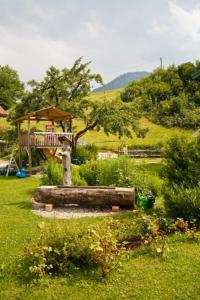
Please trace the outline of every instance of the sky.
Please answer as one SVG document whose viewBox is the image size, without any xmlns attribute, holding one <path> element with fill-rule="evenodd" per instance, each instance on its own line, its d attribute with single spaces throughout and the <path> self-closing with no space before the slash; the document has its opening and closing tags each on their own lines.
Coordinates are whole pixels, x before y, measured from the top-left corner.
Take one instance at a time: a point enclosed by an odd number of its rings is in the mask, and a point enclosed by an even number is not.
<svg viewBox="0 0 200 300">
<path fill-rule="evenodd" d="M 97 1 L 91 0 L 0 0 L 0 65 L 8 64 L 18 71 L 21 79 L 25 82 L 31 79 L 42 80 L 47 69 L 52 65 L 59 68 L 70 67 L 77 58 L 81 56 L 85 62 L 91 61 L 90 67 L 93 73 L 101 73 L 105 83 L 124 73 L 138 71 L 151 71 L 160 65 L 160 57 L 162 57 L 164 68 L 173 63 L 177 64 L 189 61 L 194 61 L 200 58 L 200 0 L 101 0 Z"/>
</svg>

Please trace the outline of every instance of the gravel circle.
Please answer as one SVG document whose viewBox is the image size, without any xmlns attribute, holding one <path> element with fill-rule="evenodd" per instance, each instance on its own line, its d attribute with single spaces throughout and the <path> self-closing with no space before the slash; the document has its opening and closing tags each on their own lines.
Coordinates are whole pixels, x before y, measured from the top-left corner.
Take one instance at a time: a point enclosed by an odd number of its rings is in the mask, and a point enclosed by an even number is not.
<svg viewBox="0 0 200 300">
<path fill-rule="evenodd" d="M 46 217 L 46 218 L 65 219 L 69 219 L 87 217 L 93 217 L 110 216 L 119 214 L 108 209 L 106 210 L 101 210 L 91 209 L 76 207 L 56 207 L 50 212 L 45 211 L 44 209 L 32 210 L 33 213 L 39 216 Z"/>
</svg>

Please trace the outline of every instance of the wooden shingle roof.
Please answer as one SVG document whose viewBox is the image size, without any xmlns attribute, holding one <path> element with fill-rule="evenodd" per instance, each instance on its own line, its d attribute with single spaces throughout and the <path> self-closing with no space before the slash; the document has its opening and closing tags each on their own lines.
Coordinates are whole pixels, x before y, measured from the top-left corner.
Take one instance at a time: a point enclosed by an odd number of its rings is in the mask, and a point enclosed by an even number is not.
<svg viewBox="0 0 200 300">
<path fill-rule="evenodd" d="M 24 116 L 18 118 L 17 121 L 21 121 L 30 119 L 31 120 L 38 120 L 36 121 L 43 120 L 47 120 L 58 121 L 70 119 L 72 117 L 70 113 L 64 111 L 58 108 L 52 107 L 48 107 L 50 108 L 45 108 L 37 111 L 31 112 Z"/>
</svg>

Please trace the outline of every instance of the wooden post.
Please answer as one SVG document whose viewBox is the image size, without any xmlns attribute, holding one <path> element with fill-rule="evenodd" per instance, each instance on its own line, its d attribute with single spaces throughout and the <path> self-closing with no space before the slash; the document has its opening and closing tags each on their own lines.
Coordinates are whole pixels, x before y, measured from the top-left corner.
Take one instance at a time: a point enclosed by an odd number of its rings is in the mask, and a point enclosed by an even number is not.
<svg viewBox="0 0 200 300">
<path fill-rule="evenodd" d="M 66 141 L 64 141 L 63 144 L 62 162 L 63 168 L 63 186 L 71 186 L 71 162 L 70 147 Z"/>
<path fill-rule="evenodd" d="M 71 146 L 71 142 L 67 137 L 63 136 L 62 136 L 58 138 L 59 140 L 63 145 L 62 159 L 63 171 L 63 185 L 64 187 L 69 186 L 71 186 Z"/>
<path fill-rule="evenodd" d="M 19 150 L 19 169 L 23 168 L 22 167 L 22 146 L 20 144 L 20 129 L 21 125 L 20 127 L 21 123 L 19 121 L 18 124 L 18 136 Z"/>
<path fill-rule="evenodd" d="M 30 117 L 28 117 L 28 143 L 27 150 L 28 154 L 29 168 L 29 176 L 33 175 L 32 174 L 32 163 L 31 152 L 30 137 Z"/>
</svg>

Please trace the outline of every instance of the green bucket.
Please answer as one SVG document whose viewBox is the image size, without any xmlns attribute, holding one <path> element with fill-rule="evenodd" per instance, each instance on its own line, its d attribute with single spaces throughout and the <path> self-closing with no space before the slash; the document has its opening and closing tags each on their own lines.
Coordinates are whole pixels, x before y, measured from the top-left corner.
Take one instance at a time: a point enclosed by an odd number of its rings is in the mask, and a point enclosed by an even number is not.
<svg viewBox="0 0 200 300">
<path fill-rule="evenodd" d="M 145 196 L 145 195 L 138 193 L 137 196 L 137 206 L 141 208 L 146 209 L 148 208 L 148 197 Z"/>
</svg>

